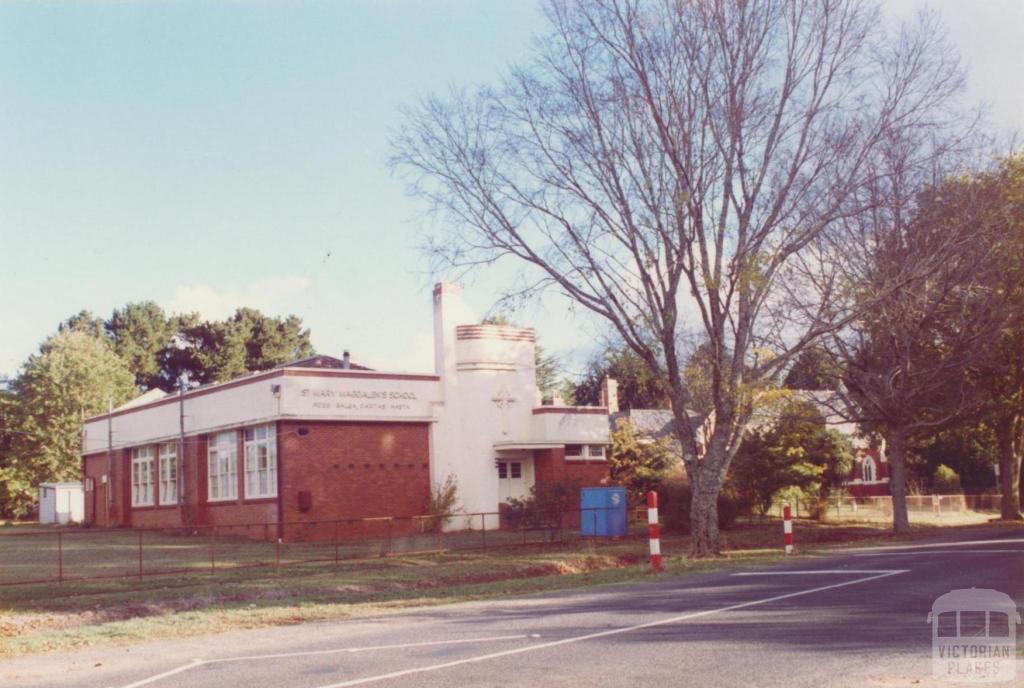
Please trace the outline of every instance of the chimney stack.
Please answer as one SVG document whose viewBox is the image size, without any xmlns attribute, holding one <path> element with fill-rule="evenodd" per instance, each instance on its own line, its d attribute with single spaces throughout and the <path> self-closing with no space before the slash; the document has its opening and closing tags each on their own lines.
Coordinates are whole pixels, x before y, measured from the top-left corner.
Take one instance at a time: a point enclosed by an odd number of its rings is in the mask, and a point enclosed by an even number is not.
<svg viewBox="0 0 1024 688">
<path fill-rule="evenodd" d="M 343 369 L 350 369 L 350 353 L 347 349 L 343 353 L 342 363 L 343 361 Z"/>
<path fill-rule="evenodd" d="M 619 412 L 618 394 L 618 384 L 616 380 L 610 377 L 605 377 L 602 383 L 600 395 L 600 405 L 608 409 L 609 414 L 614 414 Z"/>
</svg>

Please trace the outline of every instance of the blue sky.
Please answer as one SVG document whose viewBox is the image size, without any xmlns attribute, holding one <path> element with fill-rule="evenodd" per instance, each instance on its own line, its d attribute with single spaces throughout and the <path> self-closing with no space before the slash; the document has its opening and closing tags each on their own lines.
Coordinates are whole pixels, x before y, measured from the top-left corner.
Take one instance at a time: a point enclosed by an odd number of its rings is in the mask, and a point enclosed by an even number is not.
<svg viewBox="0 0 1024 688">
<path fill-rule="evenodd" d="M 535 5 L 524 0 L 339 2 L 11 2 L 0 4 L 0 374 L 11 374 L 64 317 L 85 308 L 104 316 L 126 302 L 152 298 L 170 311 L 197 311 L 216 319 L 245 304 L 276 314 L 296 313 L 312 328 L 314 345 L 325 354 L 351 349 L 356 360 L 381 368 L 427 369 L 431 366 L 430 274 L 417 246 L 423 227 L 421 209 L 386 168 L 388 133 L 400 122 L 397 107 L 433 90 L 494 79 L 506 65 L 525 56 L 531 35 L 543 27 Z M 1024 54 L 1024 4 L 1016 0 L 962 1 L 935 2 L 971 70 L 972 95 L 991 104 L 993 122 L 1003 129 L 1024 129 Z M 544 343 L 580 361 L 589 350 L 600 326 L 566 314 L 565 304 L 553 298 L 515 316 L 524 324 L 535 324 Z M 467 300 L 480 312 L 487 311 L 507 274 L 480 275 L 467 288 Z M 920 2 L 905 0 L 887 5 L 895 16 L 908 15 Z"/>
</svg>

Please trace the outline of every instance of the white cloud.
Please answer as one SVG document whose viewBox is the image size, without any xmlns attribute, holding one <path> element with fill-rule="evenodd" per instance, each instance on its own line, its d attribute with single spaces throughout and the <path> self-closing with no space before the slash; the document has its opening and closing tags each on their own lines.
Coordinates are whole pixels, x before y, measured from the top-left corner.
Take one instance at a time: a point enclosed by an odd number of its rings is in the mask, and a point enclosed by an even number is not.
<svg viewBox="0 0 1024 688">
<path fill-rule="evenodd" d="M 204 319 L 217 320 L 229 317 L 237 308 L 245 306 L 255 308 L 269 314 L 280 315 L 296 313 L 304 309 L 306 297 L 312 285 L 310 279 L 300 276 L 285 276 L 260 280 L 241 287 L 235 287 L 219 290 L 207 284 L 200 283 L 177 286 L 171 299 L 164 304 L 167 311 L 174 313 L 198 312 Z"/>
</svg>

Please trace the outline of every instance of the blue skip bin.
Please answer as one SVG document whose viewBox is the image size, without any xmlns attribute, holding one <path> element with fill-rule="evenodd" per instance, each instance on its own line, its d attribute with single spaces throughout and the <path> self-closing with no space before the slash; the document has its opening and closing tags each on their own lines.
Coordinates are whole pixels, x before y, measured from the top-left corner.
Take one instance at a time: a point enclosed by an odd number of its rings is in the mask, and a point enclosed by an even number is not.
<svg viewBox="0 0 1024 688">
<path fill-rule="evenodd" d="M 624 536 L 626 532 L 626 496 L 625 489 L 620 487 L 603 487 L 599 488 L 581 488 L 581 535 L 593 537 L 609 537 Z"/>
</svg>

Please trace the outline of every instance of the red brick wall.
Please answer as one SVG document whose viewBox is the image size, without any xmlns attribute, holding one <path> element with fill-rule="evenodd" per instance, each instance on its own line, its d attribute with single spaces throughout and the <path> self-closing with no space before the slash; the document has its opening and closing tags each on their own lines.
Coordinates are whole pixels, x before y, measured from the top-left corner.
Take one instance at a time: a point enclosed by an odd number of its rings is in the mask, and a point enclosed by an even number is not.
<svg viewBox="0 0 1024 688">
<path fill-rule="evenodd" d="M 236 431 L 237 477 L 237 496 L 233 501 L 208 501 L 208 435 L 197 437 L 194 466 L 198 474 L 193 482 L 198 496 L 197 503 L 197 524 L 202 525 L 212 525 L 221 526 L 243 524 L 260 524 L 278 521 L 277 498 L 244 499 L 244 445 L 243 434 L 240 429 Z M 278 456 L 278 469 L 280 472 L 281 460 Z"/>
<path fill-rule="evenodd" d="M 422 423 L 315 422 L 282 421 L 277 425 L 278 457 L 278 498 L 248 500 L 244 498 L 244 442 L 238 431 L 238 497 L 228 502 L 210 502 L 207 498 L 207 435 L 186 438 L 183 472 L 188 503 L 195 506 L 194 522 L 200 526 L 302 521 L 307 522 L 390 516 L 417 516 L 425 513 L 429 497 L 429 424 Z M 186 520 L 179 506 L 131 507 L 131 449 L 115 450 L 113 475 L 117 485 L 112 503 L 110 524 L 140 527 L 177 527 Z M 100 476 L 106 472 L 106 452 L 85 457 L 82 469 L 100 485 Z M 304 513 L 299 508 L 299 491 L 310 491 L 313 507 Z M 87 521 L 103 525 L 102 492 L 96 496 L 101 507 L 95 522 L 87 499 Z M 154 465 L 154 478 L 159 483 L 158 466 Z M 160 456 L 154 445 L 154 457 Z M 299 435 L 300 427 L 308 432 Z"/>
<path fill-rule="evenodd" d="M 282 421 L 278 426 L 281 510 L 285 521 L 315 521 L 388 516 L 413 516 L 425 513 L 429 498 L 429 425 L 424 423 L 324 422 Z M 299 494 L 303 491 L 311 492 L 312 508 L 304 512 L 299 509 Z"/>
<path fill-rule="evenodd" d="M 595 487 L 610 484 L 609 471 L 609 465 L 607 461 L 594 460 L 566 460 L 564 454 L 564 448 L 537 450 L 534 453 L 535 479 L 538 484 L 556 482 L 567 480 L 581 480 L 581 487 Z"/>
</svg>

